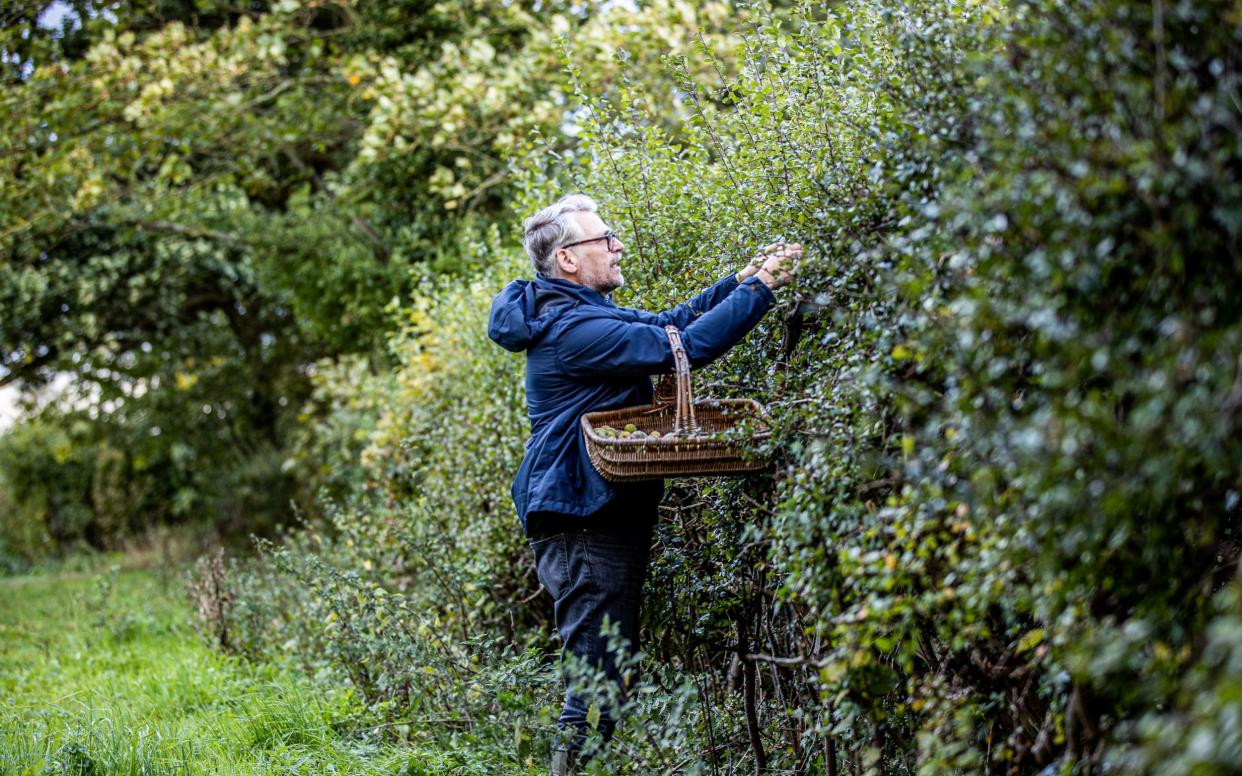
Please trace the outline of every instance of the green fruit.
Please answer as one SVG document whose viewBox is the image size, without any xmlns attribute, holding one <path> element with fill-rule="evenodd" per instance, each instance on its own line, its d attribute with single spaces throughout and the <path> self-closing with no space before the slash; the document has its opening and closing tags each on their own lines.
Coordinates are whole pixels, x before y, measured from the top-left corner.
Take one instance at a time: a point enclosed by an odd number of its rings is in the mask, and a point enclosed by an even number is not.
<svg viewBox="0 0 1242 776">
<path fill-rule="evenodd" d="M 625 425 L 624 430 L 632 433 L 637 430 L 636 425 L 632 423 Z"/>
</svg>

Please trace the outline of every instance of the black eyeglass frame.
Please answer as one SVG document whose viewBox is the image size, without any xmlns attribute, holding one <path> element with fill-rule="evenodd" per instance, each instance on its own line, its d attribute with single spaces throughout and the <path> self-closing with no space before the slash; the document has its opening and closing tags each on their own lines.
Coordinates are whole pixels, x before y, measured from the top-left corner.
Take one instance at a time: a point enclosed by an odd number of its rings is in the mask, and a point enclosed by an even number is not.
<svg viewBox="0 0 1242 776">
<path fill-rule="evenodd" d="M 593 238 L 582 240 L 559 246 L 561 248 L 568 248 L 577 246 L 583 244 L 604 240 L 608 241 L 606 246 L 609 251 L 615 250 L 613 247 L 614 240 L 620 246 L 620 240 L 618 235 L 611 230 L 607 230 L 603 235 Z"/>
</svg>

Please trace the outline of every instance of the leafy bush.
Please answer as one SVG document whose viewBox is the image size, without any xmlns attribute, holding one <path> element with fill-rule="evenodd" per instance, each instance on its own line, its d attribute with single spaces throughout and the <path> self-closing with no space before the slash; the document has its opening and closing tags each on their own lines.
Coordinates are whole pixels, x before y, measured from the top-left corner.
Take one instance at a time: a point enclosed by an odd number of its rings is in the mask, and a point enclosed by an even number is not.
<svg viewBox="0 0 1242 776">
<path fill-rule="evenodd" d="M 1237 61 L 1242 22 L 1228 3 L 874 3 L 753 13 L 737 50 L 667 60 L 686 121 L 675 129 L 640 80 L 621 74 L 604 90 L 569 49 L 578 146 L 570 155 L 535 145 L 522 161 L 526 212 L 573 188 L 594 194 L 629 246 L 624 304 L 657 309 L 686 296 L 780 237 L 808 245 L 797 285 L 744 343 L 696 379 L 700 393 L 759 396 L 769 405 L 776 476 L 674 484 L 665 502 L 647 602 L 648 667 L 630 727 L 612 756 L 621 771 L 851 773 L 1228 772 L 1241 768 L 1235 654 L 1239 487 L 1239 228 Z M 485 304 L 510 273 L 527 273 L 495 233 L 484 255 L 504 257 L 460 284 L 424 285 L 392 343 L 397 370 L 359 383 L 365 398 L 328 409 L 325 438 L 363 447 L 322 550 L 272 556 L 286 575 L 324 599 L 289 618 L 379 702 L 417 707 L 393 688 L 422 686 L 392 654 L 434 666 L 446 655 L 469 655 L 476 638 L 523 638 L 548 624 L 505 494 L 526 430 L 521 417 L 520 362 L 484 340 Z M 458 637 L 432 651 L 388 619 L 428 619 Z M 459 677 L 427 691 L 446 703 Z M 323 630 L 315 616 L 336 608 L 338 624 Z"/>
<path fill-rule="evenodd" d="M 0 506 L 0 544 L 0 564 L 16 568 L 81 549 L 116 550 L 131 542 L 151 541 L 172 526 L 182 526 L 186 538 L 197 530 L 227 541 L 245 540 L 251 533 L 270 535 L 299 495 L 295 479 L 285 466 L 285 452 L 266 444 L 252 444 L 244 454 L 216 462 L 210 471 L 198 468 L 202 461 L 187 441 L 153 445 L 144 444 L 145 428 L 132 429 L 106 420 L 88 418 L 86 411 L 46 408 L 33 418 L 20 421 L 0 439 Z"/>
<path fill-rule="evenodd" d="M 304 464 L 322 467 L 322 475 L 312 480 L 327 497 L 325 531 L 345 546 L 354 563 L 374 569 L 373 579 L 420 598 L 420 603 L 448 614 L 447 594 L 473 629 L 510 625 L 514 601 L 536 591 L 531 562 L 512 523 L 509 483 L 520 459 L 520 441 L 526 430 L 521 381 L 514 378 L 517 359 L 491 346 L 486 334 L 485 318 L 493 287 L 515 266 L 493 238 L 477 248 L 480 262 L 506 256 L 501 264 L 480 267 L 476 278 L 470 283 L 427 281 L 416 306 L 393 311 L 398 320 L 389 345 L 395 368 L 376 377 L 357 365 L 325 370 L 316 391 L 323 412 L 296 459 Z M 348 375 L 348 389 L 337 382 Z"/>
<path fill-rule="evenodd" d="M 35 420 L 17 425 L 0 438 L 0 471 L 4 472 L 5 494 L 11 506 L 0 514 L 0 550 L 6 558 L 6 564 L 33 561 L 60 545 L 73 545 L 83 542 L 92 519 L 91 480 L 95 464 L 95 448 L 72 433 L 74 428 L 49 420 Z"/>
<path fill-rule="evenodd" d="M 706 507 L 682 514 L 677 554 L 653 590 L 677 590 L 676 600 L 651 602 L 665 617 L 687 603 L 683 579 L 704 590 L 670 628 L 706 668 L 734 642 L 758 663 L 794 667 L 793 676 L 775 671 L 766 689 L 768 730 L 785 734 L 779 761 L 794 769 L 808 764 L 801 730 L 826 738 L 846 766 L 923 772 L 1033 770 L 1058 762 L 1088 770 L 1107 759 L 1117 723 L 1168 703 L 1205 633 L 1208 595 L 1236 572 L 1237 414 L 1231 410 L 1239 355 L 1236 240 L 1238 110 L 1229 101 L 1239 28 L 1224 5 L 1137 9 L 1125 4 L 863 4 L 818 18 L 804 9 L 783 27 L 777 18 L 757 27 L 742 47 L 745 64 L 723 111 L 672 61 L 694 113 L 683 143 L 674 142 L 638 110 L 613 112 L 582 90 L 585 153 L 565 176 L 603 198 L 631 235 L 631 302 L 652 307 L 686 292 L 777 236 L 810 245 L 794 297 L 708 378 L 722 391 L 754 391 L 767 397 L 786 463 L 771 490 L 750 482 L 695 488 Z M 799 320 L 797 299 L 827 308 L 815 321 Z"/>
<path fill-rule="evenodd" d="M 252 561 L 202 561 L 191 583 L 204 636 L 226 650 L 253 659 L 293 660 L 311 673 L 348 680 L 366 702 L 380 729 L 402 738 L 439 735 L 518 743 L 522 759 L 529 755 L 533 732 L 546 729 L 555 716 L 547 701 L 555 677 L 545 662 L 519 646 L 524 639 L 545 647 L 546 636 L 530 636 L 531 623 L 546 623 L 550 612 L 520 604 L 539 589 L 509 506 L 508 484 L 518 460 L 514 442 L 526 429 L 519 381 L 513 382 L 515 358 L 490 346 L 484 322 L 492 285 L 511 265 L 481 268 L 479 280 L 468 285 L 432 284 L 416 307 L 402 310 L 389 346 L 397 368 L 375 376 L 360 362 L 318 369 L 314 404 L 307 407 L 310 429 L 292 465 L 320 467 L 309 480 L 319 493 L 320 522 L 293 530 Z M 504 256 L 493 244 L 479 250 Z M 545 751 L 549 736 L 537 736 Z"/>
</svg>

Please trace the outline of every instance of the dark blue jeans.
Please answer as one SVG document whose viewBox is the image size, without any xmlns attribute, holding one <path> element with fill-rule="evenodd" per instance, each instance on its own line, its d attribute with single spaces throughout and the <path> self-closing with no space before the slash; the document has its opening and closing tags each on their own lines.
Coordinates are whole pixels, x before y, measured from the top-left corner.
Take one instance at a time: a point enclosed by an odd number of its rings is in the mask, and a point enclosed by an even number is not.
<svg viewBox="0 0 1242 776">
<path fill-rule="evenodd" d="M 555 620 L 564 644 L 563 657 L 571 654 L 600 669 L 624 691 L 615 653 L 608 651 L 608 640 L 599 634 L 606 616 L 610 623 L 616 623 L 631 652 L 639 649 L 639 621 L 642 590 L 647 572 L 652 533 L 651 523 L 645 521 L 626 530 L 590 529 L 572 529 L 531 540 L 539 580 L 553 596 Z M 558 745 L 572 749 L 580 748 L 590 728 L 586 718 L 592 699 L 581 697 L 573 691 L 567 679 L 564 707 L 558 723 Z M 614 711 L 601 701 L 598 728 L 605 741 L 611 738 L 616 722 Z"/>
</svg>

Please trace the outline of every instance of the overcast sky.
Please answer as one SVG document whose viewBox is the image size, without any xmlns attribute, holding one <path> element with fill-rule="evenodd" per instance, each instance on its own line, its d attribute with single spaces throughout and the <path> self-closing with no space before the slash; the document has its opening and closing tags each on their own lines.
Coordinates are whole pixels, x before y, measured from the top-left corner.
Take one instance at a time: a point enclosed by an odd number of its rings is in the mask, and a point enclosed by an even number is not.
<svg viewBox="0 0 1242 776">
<path fill-rule="evenodd" d="M 12 385 L 0 387 L 0 432 L 7 431 L 12 424 L 17 411 L 14 405 L 17 393 L 17 388 Z"/>
<path fill-rule="evenodd" d="M 45 28 L 56 28 L 60 27 L 64 18 L 72 13 L 72 9 L 69 4 L 59 0 L 55 0 L 46 7 L 37 20 L 38 25 Z M 77 27 L 77 19 L 76 14 L 73 14 L 74 22 L 74 26 Z"/>
<path fill-rule="evenodd" d="M 18 412 L 15 404 L 18 393 L 17 387 L 13 385 L 0 387 L 0 433 L 7 431 L 11 426 Z M 60 26 L 64 17 L 72 10 L 67 3 L 55 0 L 48 4 L 40 16 L 37 23 L 41 26 L 47 28 L 55 28 Z"/>
<path fill-rule="evenodd" d="M 19 412 L 16 404 L 19 392 L 16 385 L 0 386 L 0 434 L 10 429 Z M 51 383 L 41 391 L 38 398 L 40 406 L 45 405 L 49 399 L 58 398 L 73 381 L 73 375 L 65 372 L 59 372 L 52 377 Z"/>
</svg>

